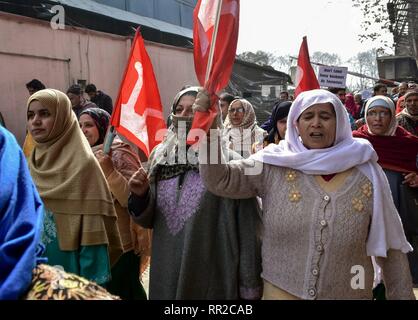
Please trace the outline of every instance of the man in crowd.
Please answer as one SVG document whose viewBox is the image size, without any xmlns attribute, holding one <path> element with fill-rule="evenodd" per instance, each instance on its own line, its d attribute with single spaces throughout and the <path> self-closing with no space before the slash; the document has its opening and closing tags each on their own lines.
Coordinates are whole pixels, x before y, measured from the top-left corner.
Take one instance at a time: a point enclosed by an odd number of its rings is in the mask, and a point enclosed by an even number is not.
<svg viewBox="0 0 418 320">
<path fill-rule="evenodd" d="M 81 88 L 78 84 L 73 84 L 75 85 L 70 86 L 67 91 L 67 95 L 69 98 L 71 102 L 73 111 L 74 111 L 78 119 L 83 110 L 90 108 L 98 107 L 95 103 L 87 101 L 83 96 L 83 92 Z"/>
<path fill-rule="evenodd" d="M 38 91 L 46 88 L 44 84 L 40 81 L 38 79 L 34 79 L 27 83 L 26 82 L 26 87 L 30 95 L 31 95 Z"/>
<path fill-rule="evenodd" d="M 97 90 L 96 86 L 93 84 L 88 84 L 86 87 L 85 91 L 89 96 L 91 101 L 97 105 L 100 108 L 106 111 L 110 114 L 112 114 L 113 109 L 113 105 L 111 97 L 103 92 L 99 90 Z"/>
</svg>

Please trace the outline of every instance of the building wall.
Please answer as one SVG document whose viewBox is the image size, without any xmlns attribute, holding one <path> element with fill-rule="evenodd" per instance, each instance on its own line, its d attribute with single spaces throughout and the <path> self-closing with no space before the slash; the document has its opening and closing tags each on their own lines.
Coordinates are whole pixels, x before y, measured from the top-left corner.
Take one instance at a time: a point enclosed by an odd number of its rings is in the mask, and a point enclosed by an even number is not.
<svg viewBox="0 0 418 320">
<path fill-rule="evenodd" d="M 127 38 L 84 29 L 67 27 L 63 30 L 53 30 L 48 23 L 34 19 L 4 13 L 0 13 L 0 70 L 2 74 L 0 82 L 0 110 L 5 120 L 7 128 L 14 133 L 20 144 L 24 140 L 26 120 L 26 102 L 29 96 L 24 84 L 35 78 L 40 80 L 48 87 L 55 88 L 65 92 L 68 87 L 79 80 L 95 83 L 97 87 L 110 95 L 115 101 L 130 49 L 131 40 Z M 191 50 L 173 47 L 146 42 L 146 47 L 152 61 L 164 109 L 164 115 L 168 116 L 172 99 L 178 90 L 185 84 L 196 84 L 193 61 L 193 54 Z"/>
<path fill-rule="evenodd" d="M 97 2 L 131 12 L 143 16 L 160 20 L 187 28 L 192 29 L 193 25 L 193 11 L 195 6 L 198 0 L 126 0 L 95 0 Z"/>
</svg>

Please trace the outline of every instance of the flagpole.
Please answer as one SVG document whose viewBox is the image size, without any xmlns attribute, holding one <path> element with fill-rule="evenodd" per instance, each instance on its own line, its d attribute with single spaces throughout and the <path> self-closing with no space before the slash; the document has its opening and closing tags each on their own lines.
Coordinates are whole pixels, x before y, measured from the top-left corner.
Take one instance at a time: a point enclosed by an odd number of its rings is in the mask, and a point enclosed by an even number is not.
<svg viewBox="0 0 418 320">
<path fill-rule="evenodd" d="M 214 52 L 217 37 L 220 18 L 222 5 L 223 0 L 219 0 L 217 9 L 213 35 L 210 48 L 206 73 L 205 78 L 205 84 L 206 84 L 209 78 L 210 72 L 212 67 Z"/>
<path fill-rule="evenodd" d="M 105 140 L 103 146 L 103 150 L 104 154 L 109 154 L 111 147 L 111 146 L 116 135 L 115 131 L 115 127 L 113 126 L 112 125 L 109 129 L 108 133 L 106 135 Z"/>
<path fill-rule="evenodd" d="M 111 147 L 111 146 L 116 135 L 115 130 L 115 126 L 111 125 L 106 135 L 105 140 L 103 144 L 103 150 L 104 154 L 109 154 Z M 128 69 L 129 64 L 126 64 L 124 72 L 122 79 L 125 79 Z M 140 31 L 140 27 L 139 25 L 135 31 L 134 40 L 136 39 L 137 35 Z M 133 43 L 131 43 L 131 47 L 129 57 L 131 57 L 134 49 Z M 121 88 L 120 86 L 116 102 L 117 101 L 118 103 L 120 96 L 121 92 Z M 112 112 L 110 123 L 114 122 L 113 121 L 114 112 Z"/>
</svg>

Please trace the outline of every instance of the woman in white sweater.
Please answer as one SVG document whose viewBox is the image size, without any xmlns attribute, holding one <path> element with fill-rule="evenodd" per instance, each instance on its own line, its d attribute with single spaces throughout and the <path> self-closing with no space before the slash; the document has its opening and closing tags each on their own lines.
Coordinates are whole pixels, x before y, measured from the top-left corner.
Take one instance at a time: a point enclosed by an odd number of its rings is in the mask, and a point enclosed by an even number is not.
<svg viewBox="0 0 418 320">
<path fill-rule="evenodd" d="M 272 144 L 245 160 L 219 161 L 215 164 L 204 159 L 204 153 L 200 152 L 200 172 L 206 187 L 213 193 L 232 198 L 261 197 L 263 201 L 263 218 L 264 228 L 262 250 L 262 277 L 264 281 L 264 299 L 371 299 L 374 273 L 371 258 L 375 256 L 384 273 L 388 299 L 414 299 L 410 274 L 406 254 L 412 248 L 405 238 L 400 219 L 392 200 L 387 180 L 377 161 L 377 155 L 368 140 L 352 138 L 348 116 L 341 102 L 332 94 L 327 91 L 318 89 L 301 93 L 294 102 L 288 115 L 286 136 L 278 145 Z M 218 139 L 211 136 L 209 146 L 202 145 L 210 155 L 218 145 Z"/>
</svg>

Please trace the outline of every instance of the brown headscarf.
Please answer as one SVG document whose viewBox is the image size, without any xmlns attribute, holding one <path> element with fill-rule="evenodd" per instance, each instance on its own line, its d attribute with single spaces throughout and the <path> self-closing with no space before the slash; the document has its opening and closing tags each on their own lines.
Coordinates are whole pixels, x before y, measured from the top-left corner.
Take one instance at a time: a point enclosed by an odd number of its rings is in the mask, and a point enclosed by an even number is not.
<svg viewBox="0 0 418 320">
<path fill-rule="evenodd" d="M 49 110 L 55 110 L 55 117 L 53 127 L 45 142 L 37 143 L 29 159 L 29 167 L 34 181 L 46 207 L 53 212 L 56 224 L 59 244 L 61 250 L 66 251 L 76 250 L 81 246 L 108 244 L 109 256 L 112 265 L 122 253 L 122 247 L 118 228 L 116 222 L 116 215 L 111 194 L 107 186 L 106 180 L 100 166 L 79 126 L 76 116 L 72 110 L 70 101 L 65 94 L 57 90 L 45 89 L 37 92 L 29 98 L 27 105 L 36 100 Z"/>
</svg>

